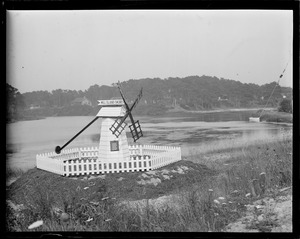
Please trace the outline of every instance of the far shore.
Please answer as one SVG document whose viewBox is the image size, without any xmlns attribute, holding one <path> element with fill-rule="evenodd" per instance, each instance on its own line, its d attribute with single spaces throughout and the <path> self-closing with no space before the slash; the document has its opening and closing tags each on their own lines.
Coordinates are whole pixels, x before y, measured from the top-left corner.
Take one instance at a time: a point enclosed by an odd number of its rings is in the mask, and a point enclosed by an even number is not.
<svg viewBox="0 0 300 239">
<path fill-rule="evenodd" d="M 175 110 L 170 110 L 167 112 L 178 112 L 195 113 L 211 113 L 226 112 L 235 111 L 233 112 L 246 111 L 257 111 L 263 109 L 263 107 L 259 108 L 231 108 L 221 109 L 207 110 L 203 110 L 193 111 L 182 109 Z M 263 110 L 276 110 L 276 108 L 266 108 Z"/>
<path fill-rule="evenodd" d="M 279 113 L 278 114 L 278 116 L 283 114 L 282 113 L 282 112 L 277 112 L 277 108 L 262 108 L 264 107 L 257 108 L 259 107 L 251 108 L 226 108 L 222 109 L 202 110 L 187 110 L 180 107 L 176 108 L 178 109 L 171 109 L 160 115 L 156 115 L 159 117 L 172 117 L 185 116 L 185 114 L 191 114 L 191 115 L 196 114 L 217 113 L 228 112 L 232 112 L 253 111 L 255 112 L 263 110 L 266 113 L 272 113 L 272 115 Z M 52 115 L 54 116 L 49 116 L 45 117 L 41 116 L 36 116 L 28 117 L 16 120 L 12 120 L 8 122 L 7 123 L 7 124 L 22 121 L 27 121 L 44 119 L 48 117 L 69 117 L 67 116 L 62 116 Z M 273 122 L 281 122 L 283 123 L 287 120 L 279 121 L 274 121 L 271 119 L 266 121 Z M 136 116 L 145 117 L 151 117 L 151 115 L 138 115 Z M 88 116 L 90 117 L 94 115 L 77 115 L 75 115 L 77 116 Z M 286 123 L 291 123 L 289 119 Z M 266 118 L 270 118 L 268 117 L 264 117 L 263 122 Z"/>
</svg>

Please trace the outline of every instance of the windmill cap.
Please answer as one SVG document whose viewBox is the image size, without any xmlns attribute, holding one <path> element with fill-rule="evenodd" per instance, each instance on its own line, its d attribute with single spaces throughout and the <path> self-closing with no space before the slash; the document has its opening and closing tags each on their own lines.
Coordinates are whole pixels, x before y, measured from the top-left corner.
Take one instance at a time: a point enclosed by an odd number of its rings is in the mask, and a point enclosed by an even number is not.
<svg viewBox="0 0 300 239">
<path fill-rule="evenodd" d="M 124 108 L 125 107 L 119 106 L 120 107 L 113 106 L 109 106 L 111 107 L 102 107 L 99 111 L 97 115 L 99 117 L 110 117 L 114 118 L 117 117 L 115 118 L 123 117 L 125 115 L 126 111 Z"/>
</svg>

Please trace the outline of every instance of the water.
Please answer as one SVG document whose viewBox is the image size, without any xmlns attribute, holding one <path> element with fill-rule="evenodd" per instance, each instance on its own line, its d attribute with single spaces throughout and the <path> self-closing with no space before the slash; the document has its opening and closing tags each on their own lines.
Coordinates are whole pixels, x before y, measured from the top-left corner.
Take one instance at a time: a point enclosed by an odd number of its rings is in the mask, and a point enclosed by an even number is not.
<svg viewBox="0 0 300 239">
<path fill-rule="evenodd" d="M 134 117 L 140 121 L 144 136 L 137 142 L 141 144 L 172 145 L 182 147 L 182 155 L 188 155 L 191 150 L 197 148 L 203 150 L 203 146 L 216 147 L 219 145 L 231 144 L 233 138 L 238 143 L 249 143 L 259 139 L 262 140 L 276 140 L 283 130 L 290 130 L 291 126 L 286 126 L 267 123 L 250 123 L 248 120 L 251 112 L 219 112 L 217 113 L 196 114 L 188 117 Z M 7 166 L 16 169 L 26 170 L 35 167 L 35 155 L 46 152 L 53 152 L 56 145 L 62 146 L 94 118 L 93 116 L 75 116 L 73 117 L 51 117 L 40 120 L 15 122 L 7 125 Z M 100 118 L 65 148 L 94 146 L 98 146 L 101 119 Z M 129 133 L 128 134 L 129 144 L 133 143 Z"/>
</svg>

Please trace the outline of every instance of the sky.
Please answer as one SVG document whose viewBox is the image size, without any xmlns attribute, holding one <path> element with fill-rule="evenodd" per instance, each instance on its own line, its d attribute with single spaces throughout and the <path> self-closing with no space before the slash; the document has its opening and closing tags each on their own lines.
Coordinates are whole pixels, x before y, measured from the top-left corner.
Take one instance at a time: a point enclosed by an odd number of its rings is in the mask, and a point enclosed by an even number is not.
<svg viewBox="0 0 300 239">
<path fill-rule="evenodd" d="M 8 82 L 22 93 L 40 90 L 51 91 L 57 89 L 84 90 L 95 84 L 102 85 L 110 85 L 119 81 L 126 81 L 130 79 L 181 77 L 203 75 L 235 80 L 245 83 L 252 83 L 260 85 L 279 80 L 279 77 L 287 65 L 284 76 L 280 80 L 279 85 L 292 87 L 292 70 L 293 12 L 289 10 L 139 10 L 35 11 L 7 11 L 7 42 L 6 53 L 7 73 L 6 77 Z"/>
</svg>

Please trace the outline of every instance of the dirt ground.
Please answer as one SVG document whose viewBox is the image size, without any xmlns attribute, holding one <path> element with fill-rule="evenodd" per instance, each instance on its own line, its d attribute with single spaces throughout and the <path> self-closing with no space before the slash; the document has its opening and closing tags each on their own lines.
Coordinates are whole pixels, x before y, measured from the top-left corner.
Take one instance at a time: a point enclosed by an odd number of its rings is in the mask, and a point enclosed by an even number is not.
<svg viewBox="0 0 300 239">
<path fill-rule="evenodd" d="M 225 228 L 224 232 L 292 232 L 292 197 L 291 188 L 290 187 L 279 190 L 279 194 L 275 197 L 266 197 L 262 199 L 255 201 L 252 205 L 248 205 L 246 215 L 235 222 L 231 223 Z"/>
</svg>

